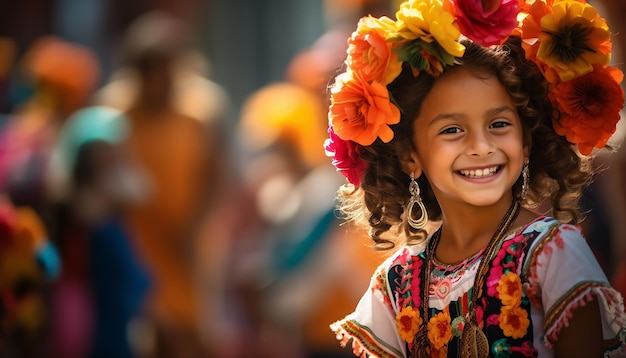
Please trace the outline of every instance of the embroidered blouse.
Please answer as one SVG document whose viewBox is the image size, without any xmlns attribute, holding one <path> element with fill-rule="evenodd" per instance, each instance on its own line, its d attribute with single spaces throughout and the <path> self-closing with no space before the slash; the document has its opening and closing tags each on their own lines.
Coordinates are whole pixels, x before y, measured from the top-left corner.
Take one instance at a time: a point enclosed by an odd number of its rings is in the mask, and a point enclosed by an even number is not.
<svg viewBox="0 0 626 358">
<path fill-rule="evenodd" d="M 543 215 L 518 231 L 509 233 L 488 266 L 483 286 L 476 301 L 476 321 L 487 337 L 491 357 L 554 357 L 553 347 L 561 328 L 567 325 L 572 310 L 596 298 L 601 308 L 602 327 L 606 357 L 626 356 L 626 318 L 622 296 L 612 288 L 578 228 Z M 428 332 L 431 356 L 456 357 L 469 302 L 473 296 L 472 287 L 484 250 L 456 265 L 446 265 L 425 257 L 426 242 L 418 245 L 402 247 L 378 267 L 371 280 L 369 288 L 359 302 L 354 312 L 330 326 L 344 346 L 352 339 L 354 354 L 361 357 L 406 357 L 413 344 L 413 338 L 423 318 L 420 307 L 424 278 L 424 265 L 430 265 Z"/>
</svg>

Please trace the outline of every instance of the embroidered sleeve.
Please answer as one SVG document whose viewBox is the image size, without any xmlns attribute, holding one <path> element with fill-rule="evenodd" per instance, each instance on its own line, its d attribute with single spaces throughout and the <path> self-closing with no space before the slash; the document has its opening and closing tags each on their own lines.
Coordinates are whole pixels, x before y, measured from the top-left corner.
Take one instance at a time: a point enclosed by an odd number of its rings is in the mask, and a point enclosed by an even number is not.
<svg viewBox="0 0 626 358">
<path fill-rule="evenodd" d="M 577 307 L 585 305 L 595 297 L 600 304 L 606 350 L 615 353 L 621 351 L 626 337 L 624 308 L 622 296 L 609 285 L 608 281 L 579 229 L 575 226 L 559 224 L 551 226 L 544 237 L 535 241 L 528 258 L 528 277 L 530 289 L 527 290 L 530 299 L 536 304 L 541 304 L 544 310 L 545 318 L 544 326 L 545 342 L 548 347 L 552 348 L 562 327 L 567 326 L 573 310 Z"/>
<path fill-rule="evenodd" d="M 377 269 L 372 278 L 369 287 L 360 300 L 354 312 L 350 314 L 343 319 L 334 323 L 330 326 L 344 347 L 352 340 L 352 346 L 355 356 L 362 357 L 405 357 L 405 345 L 398 335 L 395 320 L 394 304 L 391 296 L 387 278 L 388 269 L 392 261 L 388 260 Z"/>
</svg>

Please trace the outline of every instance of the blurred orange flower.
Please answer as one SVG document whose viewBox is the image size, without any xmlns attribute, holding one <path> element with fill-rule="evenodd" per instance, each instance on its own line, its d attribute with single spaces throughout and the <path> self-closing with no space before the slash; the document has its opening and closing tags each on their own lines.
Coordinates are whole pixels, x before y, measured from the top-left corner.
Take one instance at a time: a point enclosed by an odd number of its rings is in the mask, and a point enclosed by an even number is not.
<svg viewBox="0 0 626 358">
<path fill-rule="evenodd" d="M 358 71 L 366 81 L 379 81 L 385 84 L 389 83 L 398 76 L 402 68 L 402 63 L 399 61 L 396 53 L 392 51 L 392 43 L 386 41 L 385 34 L 394 30 L 395 22 L 387 17 L 375 18 L 371 16 L 361 18 L 359 22 L 357 28 L 348 41 L 348 54 L 347 63 L 354 71 Z"/>
<path fill-rule="evenodd" d="M 624 105 L 624 93 L 620 85 L 623 78 L 623 72 L 613 67 L 596 66 L 593 71 L 583 76 L 570 81 L 561 83 L 552 90 L 551 97 L 556 101 L 561 112 L 561 118 L 553 122 L 555 130 L 558 134 L 566 137 L 571 143 L 578 144 L 578 148 L 581 154 L 589 155 L 594 148 L 602 148 L 607 142 L 616 129 L 616 125 L 620 118 L 620 111 Z"/>
<path fill-rule="evenodd" d="M 499 322 L 499 326 L 504 332 L 505 336 L 515 338 L 513 339 L 521 338 L 525 335 L 530 323 L 527 311 L 517 306 L 502 306 L 500 315 L 498 316 Z"/>
<path fill-rule="evenodd" d="M 498 284 L 496 288 L 500 299 L 503 305 L 508 306 L 519 306 L 521 302 L 522 288 L 520 277 L 516 273 L 512 272 L 507 273 L 502 275 Z"/>
<path fill-rule="evenodd" d="M 451 322 L 451 318 L 447 310 L 439 313 L 430 319 L 428 323 L 428 337 L 435 350 L 439 350 L 451 340 L 453 335 L 452 330 Z"/>
<path fill-rule="evenodd" d="M 386 86 L 377 81 L 367 82 L 357 73 L 352 71 L 348 71 L 337 76 L 335 84 L 331 90 L 331 103 L 329 111 L 329 120 L 337 136 L 344 140 L 351 140 L 364 146 L 371 145 L 378 137 L 384 142 L 389 142 L 393 137 L 393 132 L 389 126 L 400 122 L 400 111 L 390 100 Z"/>
<path fill-rule="evenodd" d="M 413 307 L 409 306 L 406 306 L 397 314 L 396 319 L 396 324 L 398 328 L 398 332 L 401 338 L 407 342 L 412 343 L 415 335 L 417 332 L 422 322 L 422 320 L 417 311 L 413 310 Z"/>
</svg>

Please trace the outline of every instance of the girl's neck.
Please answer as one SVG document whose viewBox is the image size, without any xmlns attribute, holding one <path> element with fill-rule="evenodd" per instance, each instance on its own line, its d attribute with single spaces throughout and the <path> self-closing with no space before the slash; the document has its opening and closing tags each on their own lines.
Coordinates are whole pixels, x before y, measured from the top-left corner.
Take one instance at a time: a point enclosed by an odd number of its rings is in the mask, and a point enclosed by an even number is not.
<svg viewBox="0 0 626 358">
<path fill-rule="evenodd" d="M 490 241 L 503 218 L 513 203 L 513 198 L 509 200 L 502 200 L 494 205 L 485 207 L 467 206 L 442 206 L 443 216 L 441 239 L 436 249 L 435 255 L 438 261 L 445 263 L 452 263 L 461 261 L 471 256 L 485 247 Z M 526 215 L 520 215 L 516 220 L 511 227 L 516 228 Z"/>
</svg>

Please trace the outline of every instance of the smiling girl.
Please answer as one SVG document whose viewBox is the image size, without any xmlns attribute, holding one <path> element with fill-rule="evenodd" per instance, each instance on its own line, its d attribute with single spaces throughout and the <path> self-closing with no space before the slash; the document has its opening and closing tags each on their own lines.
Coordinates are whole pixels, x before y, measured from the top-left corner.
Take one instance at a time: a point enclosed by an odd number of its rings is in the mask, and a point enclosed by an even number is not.
<svg viewBox="0 0 626 358">
<path fill-rule="evenodd" d="M 345 345 L 352 338 L 355 355 L 377 357 L 590 357 L 625 355 L 626 321 L 622 297 L 609 284 L 577 225 L 582 219 L 577 202 L 583 187 L 591 182 L 590 162 L 614 131 L 623 103 L 621 72 L 608 65 L 610 44 L 607 26 L 591 6 L 580 1 L 492 1 L 483 10 L 481 2 L 424 0 L 412 0 L 402 3 L 395 19 L 364 17 L 349 41 L 346 71 L 338 76 L 331 90 L 330 125 L 326 149 L 335 166 L 350 182 L 339 190 L 340 207 L 347 220 L 367 226 L 377 249 L 396 249 L 374 274 L 369 287 L 353 313 L 330 326 Z M 487 19 L 494 31 L 481 31 L 483 25 L 475 23 Z M 474 19 L 464 14 L 479 14 L 484 17 Z"/>
</svg>

